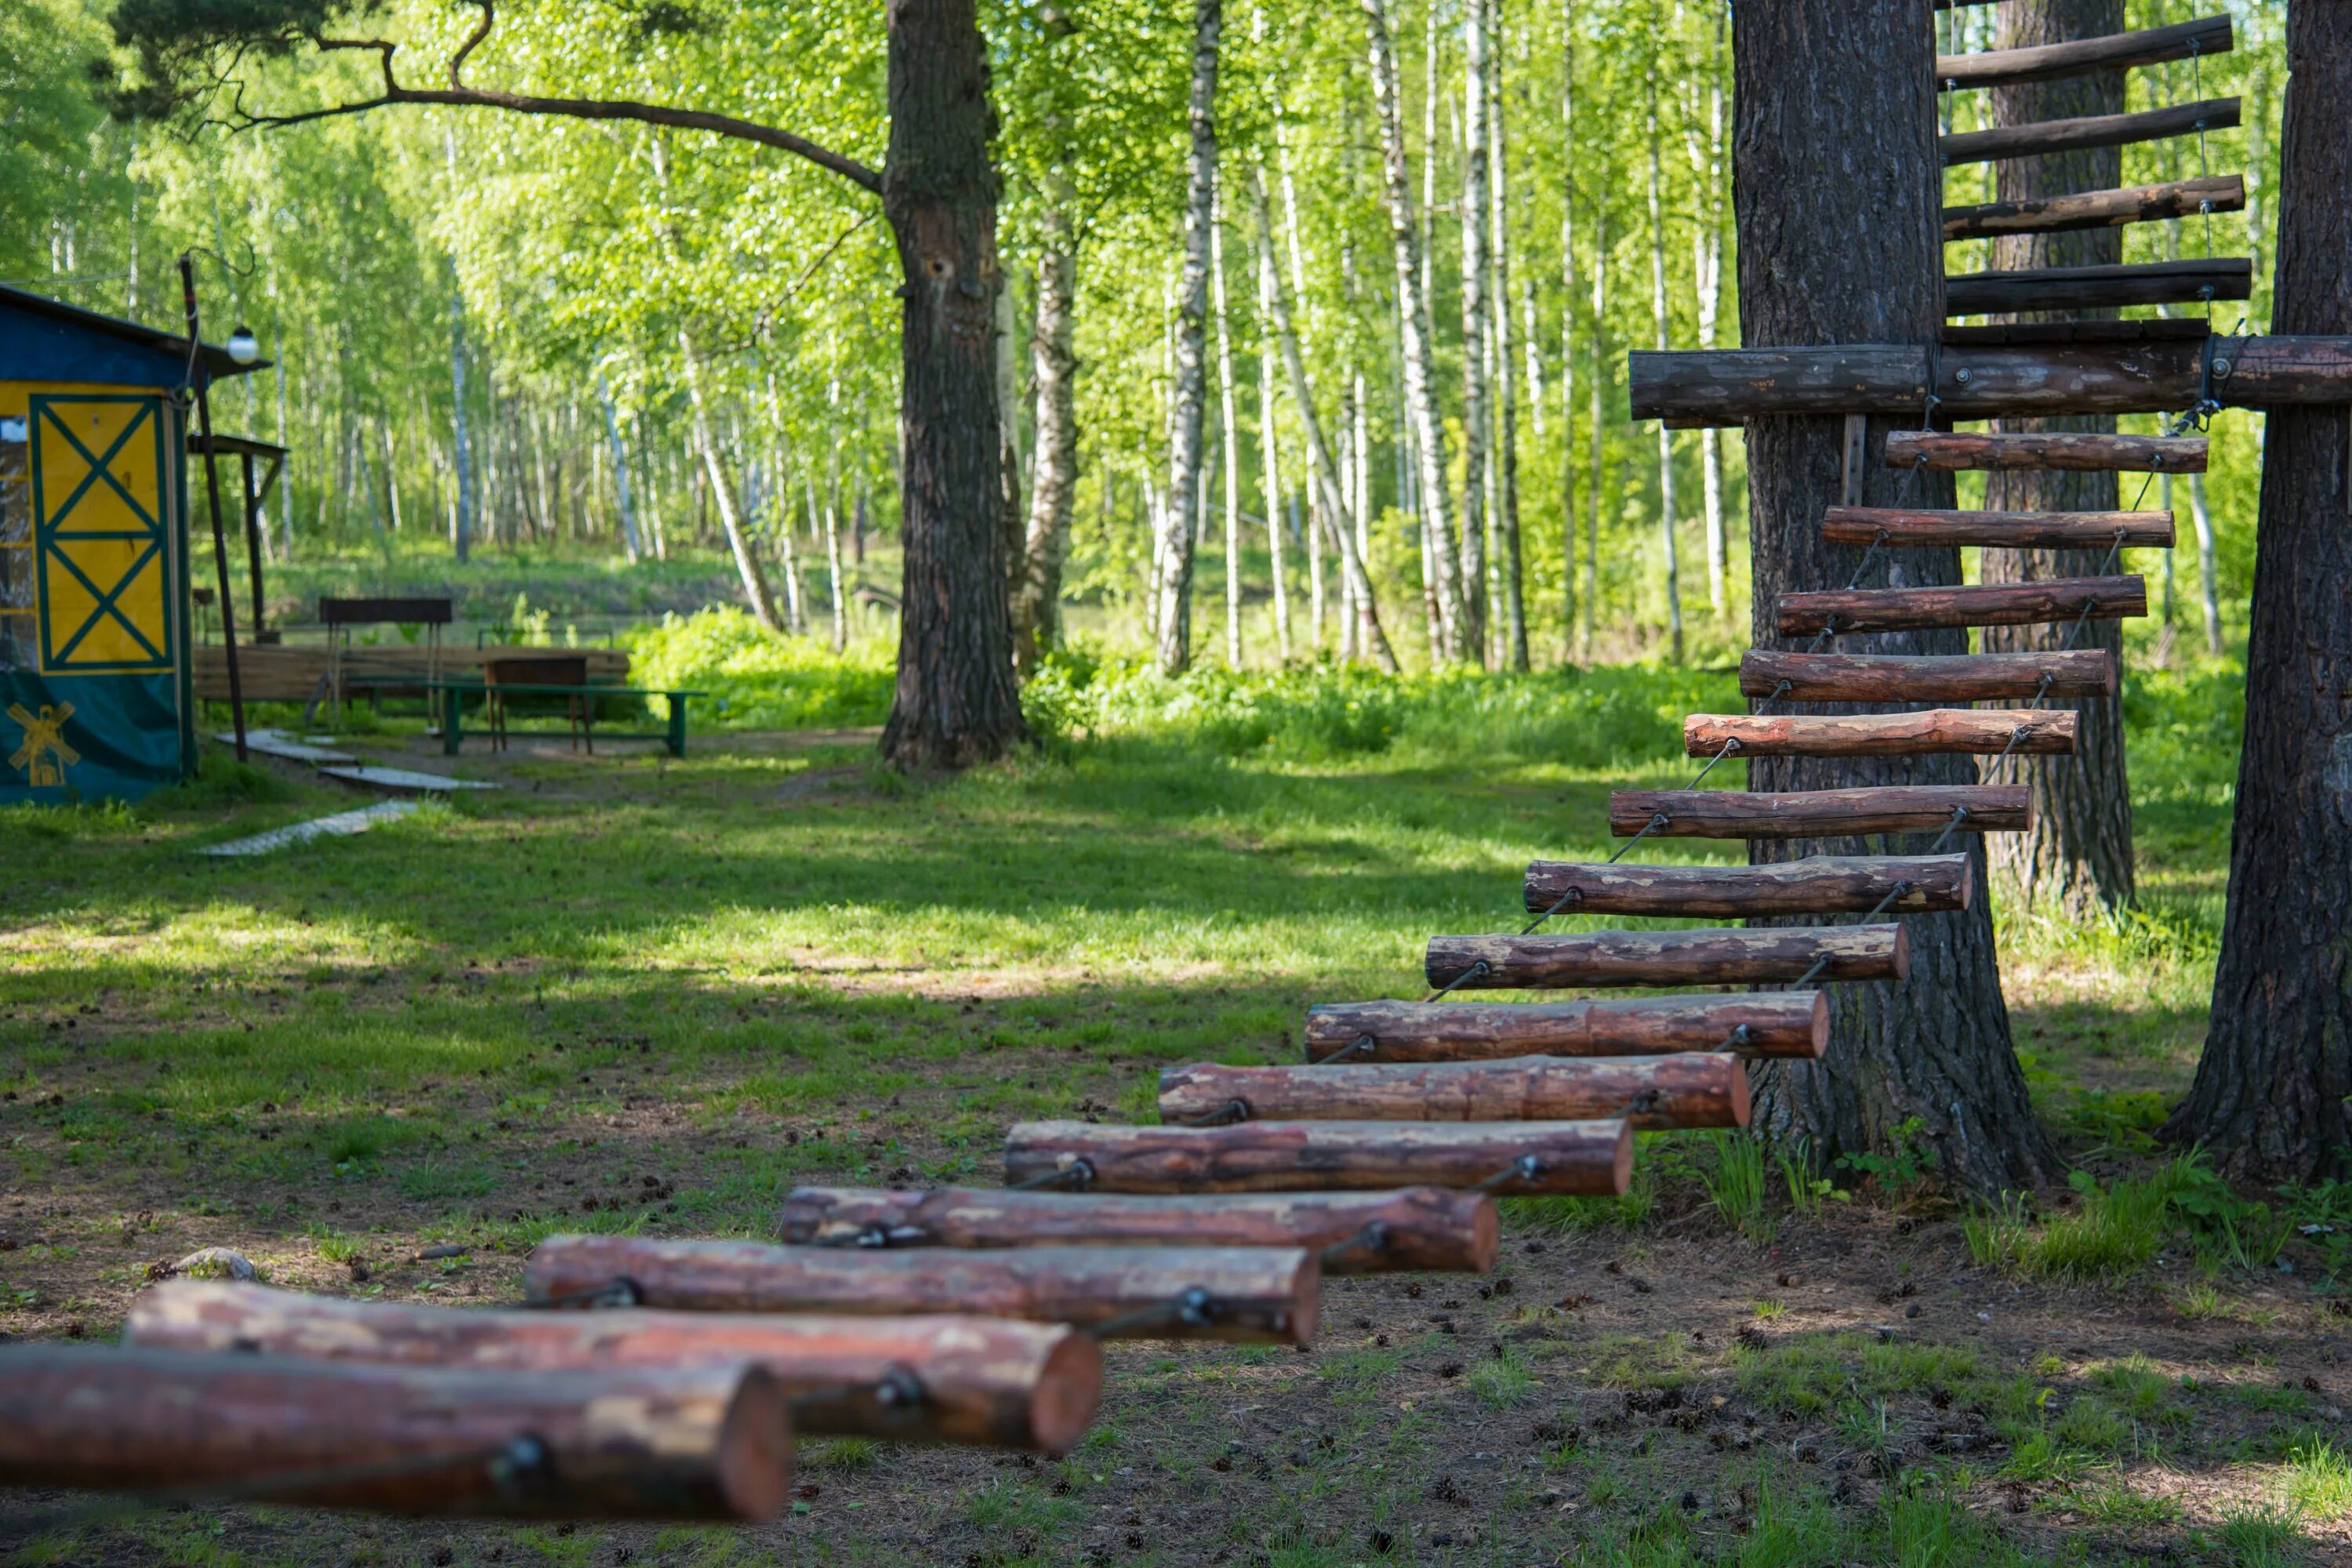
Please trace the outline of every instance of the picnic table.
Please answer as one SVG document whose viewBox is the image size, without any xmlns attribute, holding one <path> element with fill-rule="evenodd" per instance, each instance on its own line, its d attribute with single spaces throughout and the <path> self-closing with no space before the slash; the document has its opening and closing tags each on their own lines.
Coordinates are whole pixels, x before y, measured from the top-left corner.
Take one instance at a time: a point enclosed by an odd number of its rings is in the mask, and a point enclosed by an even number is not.
<svg viewBox="0 0 2352 1568">
<path fill-rule="evenodd" d="M 594 703 L 605 697 L 665 697 L 668 710 L 667 728 L 659 731 L 607 731 L 612 739 L 661 739 L 671 757 L 683 758 L 686 752 L 688 700 L 707 695 L 698 690 L 624 686 L 590 680 L 579 682 L 499 682 L 495 689 L 503 696 L 543 696 L 579 700 L 582 725 L 590 730 L 592 751 Z M 422 681 L 436 713 L 446 755 L 457 755 L 463 734 L 463 708 L 468 695 L 488 702 L 493 685 L 480 675 Z"/>
</svg>

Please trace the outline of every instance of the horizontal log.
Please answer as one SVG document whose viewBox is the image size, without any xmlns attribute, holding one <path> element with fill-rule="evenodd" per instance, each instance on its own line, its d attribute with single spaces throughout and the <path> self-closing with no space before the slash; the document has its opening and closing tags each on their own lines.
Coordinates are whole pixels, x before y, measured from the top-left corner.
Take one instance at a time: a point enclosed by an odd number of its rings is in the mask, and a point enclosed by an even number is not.
<svg viewBox="0 0 2352 1568">
<path fill-rule="evenodd" d="M 1317 1005 L 1308 1011 L 1305 1033 L 1308 1062 L 1394 1062 L 1491 1060 L 1530 1055 L 1584 1057 L 1724 1050 L 1757 1057 L 1817 1058 L 1827 1048 L 1828 1008 L 1825 994 L 1809 991 L 1627 999 L 1586 999 L 1525 1004 L 1379 1002 Z"/>
<path fill-rule="evenodd" d="M 1907 468 L 1918 464 L 1937 471 L 2042 469 L 2081 471 L 2140 471 L 2203 472 L 2207 467 L 2208 443 L 2204 437 L 2167 437 L 2067 432 L 2022 433 L 1899 431 L 1888 435 L 1885 461 L 1888 467 Z"/>
<path fill-rule="evenodd" d="M 2034 198 L 1948 206 L 1942 211 L 1943 235 L 1947 242 L 2012 234 L 2060 232 L 2176 219 L 2206 212 L 2236 212 L 2245 207 L 2243 176 L 2230 174 Z"/>
<path fill-rule="evenodd" d="M 1687 1053 L 1637 1057 L 1573 1058 L 1545 1056 L 1464 1063 L 1240 1067 L 1201 1064 L 1162 1071 L 1158 1107 L 1163 1121 L 1179 1121 L 1239 1103 L 1258 1120 L 1441 1121 L 1568 1121 L 1625 1116 L 1640 1130 L 1745 1127 L 1749 1116 L 1748 1083 L 1740 1058 L 1731 1053 Z"/>
<path fill-rule="evenodd" d="M 625 1282 L 639 1305 L 691 1311 L 870 1314 L 965 1313 L 1081 1325 L 1100 1336 L 1307 1343 L 1316 1320 L 1319 1271 L 1316 1254 L 1298 1248 L 1192 1247 L 1053 1247 L 982 1251 L 927 1248 L 869 1250 L 704 1240 L 656 1240 L 633 1237 L 566 1235 L 541 1240 L 525 1266 L 527 1299 L 540 1305 L 587 1299 Z M 1203 1297 L 1199 1311 L 1184 1316 L 1176 1307 L 1192 1291 Z"/>
<path fill-rule="evenodd" d="M 2029 791 L 2025 785 L 1912 785 L 1770 793 L 1713 791 L 1620 791 L 1612 793 L 1610 813 L 1612 833 L 1621 837 L 1633 836 L 1660 816 L 1664 823 L 1650 830 L 1654 836 L 1740 838 L 1815 838 L 1895 833 L 1940 833 L 1952 825 L 1956 812 L 1965 811 L 1958 830 L 1971 832 L 2031 830 Z"/>
<path fill-rule="evenodd" d="M 2170 510 L 2106 511 L 2026 511 L 1972 510 L 1912 510 L 1837 506 L 1825 509 L 1822 536 L 1827 542 L 1864 545 L 1941 547 L 1982 546 L 2015 549 L 2105 549 L 2117 545 L 2169 549 L 2175 542 L 2175 517 Z"/>
<path fill-rule="evenodd" d="M 1822 716 L 1696 714 L 1685 718 L 1684 738 L 1687 755 L 1713 757 L 1736 740 L 1741 756 L 1852 756 L 1969 753 L 2072 754 L 2075 751 L 2077 715 L 2072 710 L 2004 711 L 1940 709 L 1899 713 Z"/>
<path fill-rule="evenodd" d="M 2045 45 L 1937 56 L 1937 83 L 1946 89 L 1982 89 L 2045 81 L 2229 52 L 2234 46 L 2231 18 L 2223 14 L 2161 26 Z"/>
<path fill-rule="evenodd" d="M 1181 1128 L 1057 1121 L 1016 1123 L 1006 1135 L 1005 1170 L 1008 1184 L 1062 1176 L 1103 1191 L 1157 1193 L 1379 1189 L 1422 1184 L 1515 1194 L 1617 1195 L 1624 1192 L 1631 1171 L 1633 1136 L 1628 1121 L 1614 1121 L 1424 1124 L 1376 1121 L 1245 1121 L 1222 1127 Z"/>
<path fill-rule="evenodd" d="M 2040 310 L 2074 310 L 2249 299 L 2252 285 L 2252 261 L 2244 258 L 2210 258 L 2179 261 L 2038 268 L 1993 269 L 1947 275 L 1945 305 L 1948 316 L 1995 315 Z"/>
<path fill-rule="evenodd" d="M 520 1373 L 139 1349 L 37 1345 L 0 1351 L 0 1486 L 68 1487 L 417 1514 L 522 1519 L 632 1518 L 758 1521 L 774 1517 L 788 1495 L 793 1449 L 785 1395 L 767 1373 L 749 1365 Z"/>
<path fill-rule="evenodd" d="M 2127 113 L 2036 121 L 1941 136 L 1937 144 L 1945 165 L 2045 155 L 2070 151 L 2129 144 L 2238 126 L 2240 122 L 2240 99 L 2231 97 Z"/>
<path fill-rule="evenodd" d="M 1967 855 L 1950 854 L 1929 857 L 1818 857 L 1755 865 L 1659 866 L 1633 863 L 1532 862 L 1526 875 L 1524 899 L 1529 913 L 1550 912 L 1572 893 L 1569 912 L 1720 919 L 1871 911 L 1891 898 L 1887 910 L 1897 914 L 1967 909 L 1972 899 L 1972 878 Z"/>
<path fill-rule="evenodd" d="M 1699 417 L 1737 409 L 1769 395 L 1774 413 L 1795 414 L 1843 412 L 1864 398 L 1872 406 L 1922 408 L 1930 388 L 1927 349 L 1917 344 L 1858 344 L 1805 349 L 1741 349 L 1680 352 L 1633 351 L 1627 363 L 1634 388 L 1634 417 Z"/>
<path fill-rule="evenodd" d="M 1832 653 L 1811 654 L 1752 648 L 1742 656 L 1739 677 L 1741 694 L 1751 698 L 1813 702 L 1967 702 L 2030 700 L 2042 696 L 2061 700 L 2115 695 L 2118 686 L 2116 657 L 2098 649 L 1947 656 L 1901 656 Z"/>
<path fill-rule="evenodd" d="M 624 1313 L 488 1310 L 337 1299 L 226 1282 L 173 1281 L 137 1297 L 124 1329 L 125 1342 L 151 1349 L 193 1351 L 257 1350 L 268 1355 L 519 1373 L 704 1367 L 753 1363 L 772 1378 L 790 1402 L 794 1430 L 806 1436 L 856 1436 L 899 1441 L 983 1445 L 1060 1454 L 1076 1446 L 1093 1418 L 1101 1394 L 1101 1352 L 1094 1338 L 1067 1327 L 974 1316 L 832 1317 L 643 1310 Z"/>
<path fill-rule="evenodd" d="M 912 1192 L 803 1186 L 785 1199 L 780 1232 L 788 1242 L 833 1246 L 992 1248 L 1061 1244 L 1088 1245 L 1303 1247 L 1319 1252 L 1326 1275 L 1403 1271 L 1489 1272 L 1498 1247 L 1498 1221 L 1493 1200 L 1482 1194 L 1414 1186 L 1393 1192 L 1158 1196 L 960 1188 Z"/>
<path fill-rule="evenodd" d="M 2155 317 L 2015 321 L 1973 323 L 1944 323 L 1937 334 L 1942 345 L 1961 347 L 2008 346 L 2046 347 L 2084 345 L 2202 343 L 2213 336 L 2210 321 L 2203 317 Z"/>
<path fill-rule="evenodd" d="M 2071 622 L 2080 617 L 2102 620 L 2138 617 L 2147 614 L 2144 578 L 2130 574 L 2103 577 L 2042 579 L 2030 582 L 1945 585 L 1888 589 L 1850 589 L 1782 595 L 1776 603 L 1776 624 L 1783 636 L 1805 636 L 1828 631 L 1843 634 L 1905 629 L 1963 627 Z"/>
<path fill-rule="evenodd" d="M 1902 978 L 1907 972 L 1907 939 L 1900 923 L 1849 926 L 1728 928 L 1567 933 L 1553 935 L 1504 933 L 1433 937 L 1428 942 L 1423 968 L 1431 986 L 1489 989 L 1755 984 L 1799 981 L 1826 959 L 1816 978 L 1833 981 Z"/>
</svg>

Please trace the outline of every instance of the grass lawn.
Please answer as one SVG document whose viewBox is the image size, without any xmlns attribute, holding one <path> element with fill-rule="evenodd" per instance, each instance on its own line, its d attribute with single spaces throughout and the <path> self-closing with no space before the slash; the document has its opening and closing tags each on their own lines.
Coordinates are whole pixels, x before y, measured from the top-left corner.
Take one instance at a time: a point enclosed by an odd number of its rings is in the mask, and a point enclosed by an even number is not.
<svg viewBox="0 0 2352 1568">
<path fill-rule="evenodd" d="M 14 1337 L 110 1336 L 150 1268 L 206 1244 L 238 1247 L 278 1284 L 411 1300 L 512 1300 L 523 1251 L 558 1229 L 761 1237 L 795 1183 L 992 1181 L 1003 1126 L 1032 1115 L 1148 1116 L 1161 1066 L 1293 1059 L 1309 1002 L 1416 994 L 1424 937 L 1514 923 L 1529 858 L 1605 856 L 1608 790 L 1687 778 L 1671 746 L 1681 712 L 1737 701 L 1727 678 L 1601 670 L 1584 678 L 1424 681 L 1400 698 L 1306 679 L 1247 702 L 1188 701 L 966 778 L 912 781 L 874 767 L 860 731 L 699 734 L 688 761 L 531 743 L 453 765 L 507 787 L 351 838 L 253 860 L 204 860 L 189 849 L 349 804 L 291 773 L 224 770 L 151 808 L 0 815 L 0 1330 Z M 791 1516 L 753 1531 L 444 1526 L 232 1509 L 11 1527 L 58 1498 L 0 1500 L 0 1562 L 798 1563 L 1907 1563 L 2186 1560 L 2256 1565 L 2352 1552 L 2342 1407 L 2352 1384 L 2321 1243 L 2284 1234 L 2255 1268 L 2159 1215 L 2145 1248 L 2087 1284 L 2053 1264 L 2046 1235 L 2155 1169 L 2144 1131 L 2194 1065 L 2221 915 L 2231 762 L 2226 672 L 2143 683 L 2133 718 L 2146 911 L 2109 930 L 2003 925 L 2009 1001 L 2045 1110 L 2096 1179 L 2077 1204 L 1993 1238 L 1932 1200 L 1780 1187 L 1738 1233 L 1708 1196 L 1727 1151 L 1706 1137 L 1645 1139 L 1641 1185 L 1622 1203 L 1517 1205 L 1501 1277 L 1333 1280 L 1315 1352 L 1119 1345 L 1096 1433 L 1066 1461 L 845 1442 L 808 1446 Z M 389 731 L 362 740 L 373 757 L 438 766 L 420 737 Z M 1724 852 L 1682 840 L 1656 858 Z"/>
</svg>

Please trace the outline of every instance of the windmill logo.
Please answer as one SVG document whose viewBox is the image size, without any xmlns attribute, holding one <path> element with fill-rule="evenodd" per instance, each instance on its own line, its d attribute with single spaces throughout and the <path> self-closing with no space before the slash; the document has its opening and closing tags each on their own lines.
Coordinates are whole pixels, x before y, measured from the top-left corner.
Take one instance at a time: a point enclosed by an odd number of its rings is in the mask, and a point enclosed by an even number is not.
<svg viewBox="0 0 2352 1568">
<path fill-rule="evenodd" d="M 65 783 L 64 769 L 80 761 L 80 755 L 62 737 L 62 729 L 75 710 L 69 701 L 57 706 L 43 705 L 37 718 L 19 704 L 10 704 L 6 714 L 23 729 L 23 742 L 9 757 L 11 766 L 26 771 L 29 787 L 61 787 Z"/>
</svg>

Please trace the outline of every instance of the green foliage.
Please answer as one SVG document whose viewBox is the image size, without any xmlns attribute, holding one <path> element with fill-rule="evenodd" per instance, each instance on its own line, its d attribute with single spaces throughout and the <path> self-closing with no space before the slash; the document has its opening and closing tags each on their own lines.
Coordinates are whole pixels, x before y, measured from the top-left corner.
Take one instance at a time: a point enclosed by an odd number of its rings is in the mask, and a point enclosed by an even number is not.
<svg viewBox="0 0 2352 1568">
<path fill-rule="evenodd" d="M 1716 1131 L 1706 1139 L 1715 1152 L 1712 1163 L 1702 1168 L 1702 1177 L 1709 1200 L 1719 1215 L 1759 1247 L 1769 1247 L 1778 1227 L 1766 1205 L 1765 1152 L 1762 1141 L 1752 1133 Z"/>
<path fill-rule="evenodd" d="M 708 692 L 688 711 L 697 723 L 708 718 L 730 728 L 803 729 L 880 724 L 887 717 L 894 679 L 887 650 L 873 644 L 860 645 L 848 655 L 836 655 L 815 639 L 767 633 L 745 610 L 717 606 L 686 616 L 670 616 L 629 637 L 634 683 Z"/>
<path fill-rule="evenodd" d="M 2328 1439 L 2315 1437 L 2299 1444 L 2288 1456 L 2285 1487 L 2288 1501 L 2301 1514 L 2329 1521 L 2352 1516 L 2352 1456 Z"/>
<path fill-rule="evenodd" d="M 1936 1152 L 1924 1141 L 1925 1120 L 1914 1116 L 1885 1131 L 1884 1149 L 1849 1152 L 1839 1155 L 1837 1164 L 1873 1183 L 1881 1194 L 1899 1202 L 1914 1196 L 1926 1185 L 1936 1164 Z"/>
</svg>

